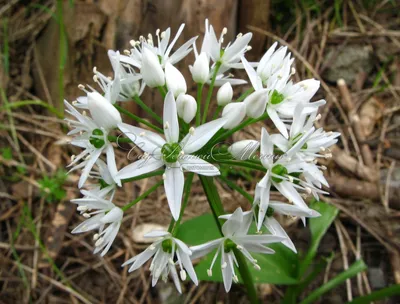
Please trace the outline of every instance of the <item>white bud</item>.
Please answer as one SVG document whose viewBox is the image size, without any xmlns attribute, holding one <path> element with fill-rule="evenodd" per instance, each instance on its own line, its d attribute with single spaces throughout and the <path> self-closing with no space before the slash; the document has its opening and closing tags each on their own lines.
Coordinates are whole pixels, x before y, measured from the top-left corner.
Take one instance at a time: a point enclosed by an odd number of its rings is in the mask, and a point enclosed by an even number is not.
<svg viewBox="0 0 400 304">
<path fill-rule="evenodd" d="M 185 94 L 187 90 L 187 87 L 185 79 L 181 72 L 171 64 L 168 61 L 165 66 L 165 76 L 168 89 L 173 93 L 175 98 L 179 96 L 181 94 Z"/>
<path fill-rule="evenodd" d="M 257 118 L 259 117 L 265 112 L 266 106 L 268 99 L 268 90 L 264 89 L 255 92 L 246 97 L 244 101 L 243 102 L 246 106 L 246 115 L 252 118 Z"/>
<path fill-rule="evenodd" d="M 231 129 L 235 127 L 240 124 L 243 119 L 245 118 L 246 112 L 246 105 L 242 102 L 233 102 L 235 103 L 230 103 L 224 107 L 222 114 L 222 115 L 226 120 L 226 124 L 222 127 L 226 129 Z"/>
<path fill-rule="evenodd" d="M 190 123 L 196 115 L 197 109 L 197 103 L 195 99 L 190 95 L 186 94 L 183 94 L 179 95 L 176 101 L 177 111 L 179 117 L 183 119 L 186 123 Z"/>
<path fill-rule="evenodd" d="M 121 220 L 122 220 L 123 214 L 123 210 L 118 207 L 114 207 L 104 216 L 100 219 L 100 222 L 104 224 L 117 222 Z"/>
<path fill-rule="evenodd" d="M 203 84 L 207 82 L 209 79 L 209 72 L 210 74 L 209 67 L 209 59 L 206 53 L 202 52 L 196 59 L 194 64 L 191 70 L 193 80 L 197 83 Z"/>
<path fill-rule="evenodd" d="M 233 90 L 231 84 L 228 82 L 227 82 L 221 86 L 217 93 L 217 102 L 219 106 L 224 106 L 228 104 L 232 101 L 233 94 Z"/>
<path fill-rule="evenodd" d="M 244 140 L 236 142 L 229 147 L 228 150 L 236 160 L 246 160 L 250 158 L 259 147 L 259 142 L 255 140 Z"/>
<path fill-rule="evenodd" d="M 112 129 L 122 122 L 120 114 L 116 108 L 105 98 L 97 92 L 91 92 L 87 94 L 88 107 L 92 117 L 98 126 L 108 130 Z"/>
<path fill-rule="evenodd" d="M 158 58 L 152 51 L 147 48 L 144 48 L 142 54 L 142 63 L 141 72 L 143 79 L 147 86 L 151 88 L 159 87 L 165 85 L 165 75 Z"/>
</svg>

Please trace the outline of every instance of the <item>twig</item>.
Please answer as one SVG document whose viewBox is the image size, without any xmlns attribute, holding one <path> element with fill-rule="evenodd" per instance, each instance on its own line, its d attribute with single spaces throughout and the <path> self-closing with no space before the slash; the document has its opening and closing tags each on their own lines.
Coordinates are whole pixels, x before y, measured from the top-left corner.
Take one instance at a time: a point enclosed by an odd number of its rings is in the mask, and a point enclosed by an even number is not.
<svg viewBox="0 0 400 304">
<path fill-rule="evenodd" d="M 348 255 L 347 257 L 348 252 L 347 247 L 343 239 L 343 234 L 342 236 L 341 228 L 338 223 L 341 221 L 337 218 L 334 222 L 338 237 L 343 259 L 344 270 L 348 270 L 349 266 L 348 259 Z M 347 278 L 346 282 L 347 296 L 348 302 L 352 301 L 352 291 L 351 280 Z"/>
</svg>

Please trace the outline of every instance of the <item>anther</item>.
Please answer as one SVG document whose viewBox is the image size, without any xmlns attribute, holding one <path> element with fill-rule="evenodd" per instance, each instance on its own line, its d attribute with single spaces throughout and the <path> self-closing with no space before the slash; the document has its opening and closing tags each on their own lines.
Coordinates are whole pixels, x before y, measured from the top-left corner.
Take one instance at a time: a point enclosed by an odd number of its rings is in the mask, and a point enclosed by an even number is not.
<svg viewBox="0 0 400 304">
<path fill-rule="evenodd" d="M 250 51 L 252 48 L 249 44 L 246 48 L 246 51 Z"/>
<path fill-rule="evenodd" d="M 317 121 L 321 119 L 322 115 L 320 114 L 318 114 L 315 119 L 315 121 Z"/>
<path fill-rule="evenodd" d="M 129 50 L 124 50 L 123 53 L 128 56 L 131 54 Z"/>
<path fill-rule="evenodd" d="M 96 248 L 97 247 L 101 245 L 104 241 L 104 239 L 103 238 L 99 238 L 95 243 Z"/>
<path fill-rule="evenodd" d="M 91 215 L 87 213 L 83 213 L 82 215 L 84 216 L 82 217 L 89 218 L 91 217 Z"/>
<path fill-rule="evenodd" d="M 328 153 L 323 156 L 327 159 L 332 158 L 332 153 Z"/>
<path fill-rule="evenodd" d="M 187 276 L 185 270 L 182 269 L 180 272 L 180 276 L 182 281 L 185 281 Z"/>
<path fill-rule="evenodd" d="M 94 82 L 98 83 L 96 82 L 98 82 L 98 77 L 99 76 L 95 75 L 93 77 Z"/>
<path fill-rule="evenodd" d="M 237 282 L 239 281 L 237 275 L 233 275 L 233 280 L 235 283 L 239 283 Z"/>
<path fill-rule="evenodd" d="M 84 90 L 85 88 L 85 86 L 81 84 L 79 84 L 78 87 L 80 90 Z"/>
<path fill-rule="evenodd" d="M 93 68 L 93 73 L 97 73 L 97 67 L 95 65 Z"/>
<path fill-rule="evenodd" d="M 100 236 L 97 232 L 95 235 L 94 233 L 93 240 L 96 241 L 99 239 Z"/>
<path fill-rule="evenodd" d="M 192 135 L 194 135 L 195 129 L 196 128 L 192 127 L 189 129 L 189 133 Z"/>
<path fill-rule="evenodd" d="M 88 207 L 84 205 L 82 206 L 78 206 L 77 209 L 79 211 L 84 211 L 88 210 Z"/>
<path fill-rule="evenodd" d="M 207 269 L 207 274 L 210 278 L 212 275 L 212 270 L 211 269 Z"/>
<path fill-rule="evenodd" d="M 238 250 L 243 250 L 243 246 L 239 245 L 236 246 Z"/>
<path fill-rule="evenodd" d="M 262 270 L 261 269 L 261 268 L 258 264 L 254 264 L 254 268 L 258 271 Z"/>
<path fill-rule="evenodd" d="M 132 47 L 135 47 L 136 43 L 136 41 L 132 39 L 131 41 L 130 39 L 130 43 Z"/>
<path fill-rule="evenodd" d="M 74 161 L 76 157 L 76 155 L 71 155 L 71 161 Z"/>
<path fill-rule="evenodd" d="M 296 70 L 293 66 L 291 69 L 291 75 L 294 75 L 296 72 Z"/>
<path fill-rule="evenodd" d="M 166 175 L 165 172 L 162 176 L 163 180 L 166 180 Z"/>
</svg>

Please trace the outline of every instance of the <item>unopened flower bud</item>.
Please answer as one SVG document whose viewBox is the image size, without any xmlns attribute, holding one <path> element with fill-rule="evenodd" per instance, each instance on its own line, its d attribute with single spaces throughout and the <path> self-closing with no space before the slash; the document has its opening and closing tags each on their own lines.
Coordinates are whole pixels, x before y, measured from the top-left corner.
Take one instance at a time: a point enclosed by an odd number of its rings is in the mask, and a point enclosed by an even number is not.
<svg viewBox="0 0 400 304">
<path fill-rule="evenodd" d="M 246 160 L 250 158 L 259 147 L 259 142 L 255 140 L 243 140 L 235 143 L 228 148 L 228 150 L 236 160 Z"/>
<path fill-rule="evenodd" d="M 240 124 L 243 119 L 245 118 L 246 112 L 246 105 L 242 102 L 236 102 L 234 103 L 230 103 L 224 107 L 222 114 L 222 115 L 226 120 L 226 124 L 222 127 L 229 130 L 233 128 Z"/>
<path fill-rule="evenodd" d="M 196 59 L 191 71 L 193 79 L 196 83 L 198 83 L 203 84 L 207 82 L 209 78 L 209 72 L 210 74 L 209 67 L 209 61 L 208 57 L 206 53 L 202 52 Z"/>
<path fill-rule="evenodd" d="M 219 106 L 224 106 L 228 104 L 232 101 L 233 94 L 233 90 L 231 84 L 228 82 L 227 82 L 221 86 L 217 93 L 217 102 Z"/>
<path fill-rule="evenodd" d="M 90 92 L 87 99 L 89 111 L 93 119 L 99 127 L 103 127 L 104 129 L 109 130 L 117 126 L 122 120 L 120 114 L 116 108 L 105 98 L 97 92 Z"/>
<path fill-rule="evenodd" d="M 168 90 L 173 92 L 175 98 L 179 96 L 181 94 L 185 94 L 187 90 L 187 87 L 185 79 L 181 72 L 171 64 L 168 62 L 165 67 L 165 76 L 168 89 Z"/>
<path fill-rule="evenodd" d="M 268 99 L 268 94 L 266 89 L 265 89 L 254 92 L 244 99 L 243 103 L 244 102 L 246 106 L 246 115 L 252 118 L 257 118 L 261 116 L 265 111 L 266 106 Z"/>
<path fill-rule="evenodd" d="M 144 82 L 145 80 L 146 85 L 152 88 L 163 86 L 165 83 L 165 75 L 158 58 L 150 49 L 144 48 L 142 54 L 142 63 L 141 72 Z"/>
<path fill-rule="evenodd" d="M 190 123 L 196 115 L 197 108 L 197 104 L 195 98 L 190 95 L 186 94 L 182 94 L 180 95 L 179 95 L 176 101 L 177 107 L 177 112 L 179 117 L 183 119 L 186 123 Z"/>
</svg>

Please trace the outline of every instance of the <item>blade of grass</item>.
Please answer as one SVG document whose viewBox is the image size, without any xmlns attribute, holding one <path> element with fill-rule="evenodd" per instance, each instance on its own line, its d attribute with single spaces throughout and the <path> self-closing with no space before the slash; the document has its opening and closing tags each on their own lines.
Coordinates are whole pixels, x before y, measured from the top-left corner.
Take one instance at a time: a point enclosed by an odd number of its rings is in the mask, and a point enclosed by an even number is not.
<svg viewBox="0 0 400 304">
<path fill-rule="evenodd" d="M 341 273 L 323 285 L 319 288 L 315 290 L 299 304 L 308 304 L 313 303 L 317 300 L 324 294 L 330 290 L 343 283 L 348 279 L 367 269 L 367 267 L 363 260 L 359 260 L 354 263 L 345 271 Z"/>
<path fill-rule="evenodd" d="M 358 304 L 371 303 L 375 301 L 377 301 L 397 295 L 400 295 L 400 284 L 396 284 L 373 292 L 367 295 L 360 297 L 359 297 L 348 303 L 349 304 Z"/>
<path fill-rule="evenodd" d="M 0 107 L 0 111 L 9 109 L 22 107 L 30 105 L 36 105 L 41 106 L 45 108 L 50 112 L 56 115 L 60 119 L 64 118 L 64 117 L 63 113 L 59 111 L 55 108 L 41 100 L 25 100 L 21 101 L 17 101 L 12 103 L 7 103 L 4 107 Z"/>
</svg>

